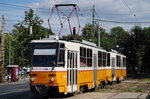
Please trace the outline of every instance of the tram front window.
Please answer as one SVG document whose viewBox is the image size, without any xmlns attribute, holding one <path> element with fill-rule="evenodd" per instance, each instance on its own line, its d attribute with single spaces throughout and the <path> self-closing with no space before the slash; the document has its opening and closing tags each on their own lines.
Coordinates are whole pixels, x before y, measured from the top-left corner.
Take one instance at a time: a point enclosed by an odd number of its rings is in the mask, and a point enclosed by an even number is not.
<svg viewBox="0 0 150 99">
<path fill-rule="evenodd" d="M 57 43 L 33 43 L 32 46 L 32 63 L 31 65 L 35 67 L 52 67 L 57 65 L 57 58 L 58 54 L 57 56 L 59 44 Z"/>
</svg>

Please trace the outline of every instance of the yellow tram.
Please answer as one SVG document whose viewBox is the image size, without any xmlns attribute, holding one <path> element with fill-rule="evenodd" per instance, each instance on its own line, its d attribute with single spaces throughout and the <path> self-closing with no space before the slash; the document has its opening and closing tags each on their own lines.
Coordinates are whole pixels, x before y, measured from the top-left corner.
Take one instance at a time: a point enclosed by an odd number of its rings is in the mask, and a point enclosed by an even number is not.
<svg viewBox="0 0 150 99">
<path fill-rule="evenodd" d="M 68 94 L 69 93 L 79 92 L 82 91 L 94 88 L 99 86 L 103 86 L 108 82 L 114 81 L 121 80 L 126 78 L 126 58 L 124 55 L 120 54 L 116 51 L 109 51 L 109 52 L 101 48 L 99 48 L 93 43 L 86 41 L 84 41 L 80 42 L 75 40 L 69 41 L 59 40 L 57 36 L 50 36 L 49 38 L 40 40 L 33 40 L 31 41 L 32 51 L 32 57 L 30 77 L 30 82 L 31 92 L 32 92 L 37 95 L 46 95 L 51 93 L 51 92 Z"/>
<path fill-rule="evenodd" d="M 118 51 L 112 50 L 108 52 L 107 53 L 107 65 L 106 69 L 107 73 L 107 81 L 110 82 L 115 81 L 119 81 L 127 78 L 126 69 L 126 56 L 117 52 Z"/>
</svg>

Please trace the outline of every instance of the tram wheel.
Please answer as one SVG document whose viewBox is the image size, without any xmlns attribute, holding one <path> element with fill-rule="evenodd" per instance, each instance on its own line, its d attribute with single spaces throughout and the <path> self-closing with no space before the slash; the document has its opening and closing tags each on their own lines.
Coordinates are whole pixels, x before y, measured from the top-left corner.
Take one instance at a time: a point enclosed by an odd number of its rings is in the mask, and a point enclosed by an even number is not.
<svg viewBox="0 0 150 99">
<path fill-rule="evenodd" d="M 80 93 L 84 93 L 85 92 L 84 87 L 85 86 L 80 86 Z"/>
<path fill-rule="evenodd" d="M 104 88 L 104 82 L 102 80 L 100 83 L 100 87 L 103 88 Z"/>
<path fill-rule="evenodd" d="M 116 83 L 120 83 L 119 79 L 118 77 Z"/>
</svg>

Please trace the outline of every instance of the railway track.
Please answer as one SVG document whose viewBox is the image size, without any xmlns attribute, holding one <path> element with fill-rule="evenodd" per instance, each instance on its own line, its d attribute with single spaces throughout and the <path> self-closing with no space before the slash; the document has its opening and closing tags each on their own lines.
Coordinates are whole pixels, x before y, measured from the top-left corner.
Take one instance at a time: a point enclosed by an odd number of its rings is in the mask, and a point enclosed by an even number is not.
<svg viewBox="0 0 150 99">
<path fill-rule="evenodd" d="M 146 93 L 147 90 L 149 90 L 148 96 L 149 94 L 150 96 L 150 82 L 145 84 L 147 84 L 147 86 L 145 88 L 135 99 L 141 99 L 141 96 Z M 144 83 L 146 83 L 142 81 L 142 80 L 137 82 L 132 81 L 134 82 L 130 81 L 132 82 L 126 82 L 129 83 L 135 84 L 136 85 L 129 87 L 132 88 L 136 88 L 139 84 Z M 120 94 L 122 92 L 118 92 L 114 94 L 111 96 L 110 96 L 107 98 L 105 99 L 111 99 L 116 96 Z"/>
<path fill-rule="evenodd" d="M 142 92 L 133 92 L 135 93 L 130 92 L 126 92 L 119 90 L 121 91 L 114 93 L 108 92 L 104 93 L 106 92 L 102 93 L 104 92 L 100 93 L 92 93 L 92 91 L 89 91 L 81 94 L 75 93 L 77 94 L 72 94 L 64 96 L 61 96 L 61 98 L 74 99 L 78 99 L 76 98 L 83 99 L 81 98 L 86 99 L 86 98 L 95 99 L 104 99 L 102 98 L 109 99 L 121 99 L 119 98 L 126 99 L 132 98 L 137 99 L 145 99 L 148 94 L 147 92 L 150 88 L 150 83 L 147 83 L 141 80 L 142 81 L 126 81 L 127 85 L 128 83 L 132 83 L 132 86 L 131 86 L 126 89 L 138 88 L 143 85 L 144 85 L 143 88 Z M 112 86 L 117 85 L 118 87 L 121 83 L 125 83 L 125 81 L 124 81 L 120 83 L 115 84 L 117 83 L 113 83 Z M 107 89 L 110 90 L 112 89 Z"/>
<path fill-rule="evenodd" d="M 150 83 L 146 83 L 148 84 L 146 88 L 140 93 L 140 95 L 139 95 L 135 98 L 140 99 L 140 96 L 142 96 L 142 94 L 144 94 L 150 87 Z M 150 90 L 148 94 L 149 96 L 150 94 Z"/>
</svg>

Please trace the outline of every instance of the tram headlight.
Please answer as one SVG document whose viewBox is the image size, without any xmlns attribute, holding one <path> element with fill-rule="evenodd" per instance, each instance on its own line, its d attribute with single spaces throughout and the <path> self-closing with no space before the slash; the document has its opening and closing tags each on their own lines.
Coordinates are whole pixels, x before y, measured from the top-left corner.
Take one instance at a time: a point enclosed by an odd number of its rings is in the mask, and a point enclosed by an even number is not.
<svg viewBox="0 0 150 99">
<path fill-rule="evenodd" d="M 54 82 L 55 81 L 55 77 L 52 77 L 51 80 L 51 82 Z"/>
<path fill-rule="evenodd" d="M 35 81 L 35 77 L 33 77 L 32 76 L 31 81 Z"/>
</svg>

